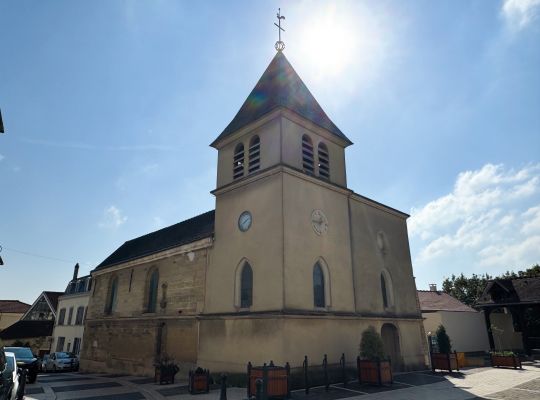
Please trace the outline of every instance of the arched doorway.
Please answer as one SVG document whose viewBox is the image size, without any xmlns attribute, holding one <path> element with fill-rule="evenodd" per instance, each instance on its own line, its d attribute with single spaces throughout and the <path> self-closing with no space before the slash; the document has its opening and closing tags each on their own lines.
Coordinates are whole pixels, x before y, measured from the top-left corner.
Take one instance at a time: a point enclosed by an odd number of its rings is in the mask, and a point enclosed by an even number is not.
<svg viewBox="0 0 540 400">
<path fill-rule="evenodd" d="M 381 335 L 383 342 L 385 352 L 387 356 L 391 359 L 392 367 L 393 371 L 399 371 L 401 368 L 401 356 L 399 338 L 398 330 L 394 325 L 389 323 L 385 323 L 382 327 L 381 331 Z"/>
</svg>

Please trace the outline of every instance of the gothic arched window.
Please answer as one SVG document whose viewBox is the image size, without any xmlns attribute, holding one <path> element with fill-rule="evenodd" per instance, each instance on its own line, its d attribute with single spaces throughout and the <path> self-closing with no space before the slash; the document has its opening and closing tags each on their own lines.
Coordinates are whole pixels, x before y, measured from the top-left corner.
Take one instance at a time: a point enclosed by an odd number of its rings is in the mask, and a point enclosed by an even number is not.
<svg viewBox="0 0 540 400">
<path fill-rule="evenodd" d="M 240 294 L 240 308 L 248 308 L 252 306 L 253 294 L 253 274 L 251 266 L 246 262 L 243 268 L 241 273 Z"/>
<path fill-rule="evenodd" d="M 116 276 L 111 279 L 109 287 L 109 291 L 106 304 L 105 311 L 106 314 L 110 314 L 114 311 L 116 304 L 117 299 L 118 283 L 118 277 Z"/>
<path fill-rule="evenodd" d="M 244 176 L 244 145 L 240 142 L 235 148 L 233 162 L 233 179 L 237 179 L 243 176 Z"/>
<path fill-rule="evenodd" d="M 319 263 L 317 262 L 314 267 L 313 272 L 313 282 L 314 302 L 314 306 L 322 308 L 326 306 L 325 295 L 325 280 L 323 272 L 321 267 Z"/>
<path fill-rule="evenodd" d="M 329 155 L 327 146 L 323 143 L 319 143 L 318 148 L 318 158 L 319 176 L 328 180 L 330 176 Z"/>
<path fill-rule="evenodd" d="M 386 283 L 385 277 L 382 273 L 380 277 L 381 284 L 381 288 L 383 303 L 384 308 L 387 308 L 388 306 L 388 297 Z"/>
<path fill-rule="evenodd" d="M 302 135 L 302 164 L 304 172 L 313 175 L 314 173 L 314 158 L 313 145 L 311 140 L 308 135 Z"/>
<path fill-rule="evenodd" d="M 156 268 L 151 272 L 148 284 L 147 297 L 147 301 L 146 312 L 151 313 L 156 312 L 157 298 L 158 292 L 159 276 L 159 272 Z"/>
<path fill-rule="evenodd" d="M 260 139 L 257 135 L 252 137 L 250 141 L 249 150 L 249 156 L 248 173 L 251 173 L 259 169 L 260 169 Z"/>
</svg>

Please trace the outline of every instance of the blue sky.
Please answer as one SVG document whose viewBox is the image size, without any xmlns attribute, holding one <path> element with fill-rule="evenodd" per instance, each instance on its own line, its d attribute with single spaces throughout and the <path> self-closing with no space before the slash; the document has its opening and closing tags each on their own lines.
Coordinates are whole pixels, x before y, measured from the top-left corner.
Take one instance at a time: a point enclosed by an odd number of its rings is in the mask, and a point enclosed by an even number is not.
<svg viewBox="0 0 540 400">
<path fill-rule="evenodd" d="M 131 1 L 56 2 L 0 0 L 0 102 L 6 133 L 0 136 L 0 244 L 5 265 L 0 268 L 0 298 L 32 302 L 42 290 L 64 290 L 76 261 L 85 275 L 125 241 L 213 208 L 217 152 L 208 146 L 231 120 L 275 53 L 275 12 L 280 6 L 285 17 L 286 56 L 331 118 L 355 144 L 347 149 L 348 186 L 357 192 L 408 213 L 412 257 L 418 289 L 454 273 L 498 273 L 510 268 L 524 268 L 540 261 L 540 0 L 476 1 L 345 1 L 229 2 Z"/>
</svg>

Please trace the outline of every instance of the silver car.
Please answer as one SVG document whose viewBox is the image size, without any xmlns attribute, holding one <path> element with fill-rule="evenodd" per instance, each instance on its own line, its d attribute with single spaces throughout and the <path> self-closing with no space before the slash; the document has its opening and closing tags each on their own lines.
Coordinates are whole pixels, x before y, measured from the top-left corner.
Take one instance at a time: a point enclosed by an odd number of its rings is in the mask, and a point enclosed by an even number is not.
<svg viewBox="0 0 540 400">
<path fill-rule="evenodd" d="M 73 353 L 67 352 L 55 352 L 50 354 L 49 358 L 45 364 L 45 372 L 52 371 L 60 371 L 65 370 L 74 371 L 78 370 L 79 365 L 79 361 L 77 357 Z"/>
<path fill-rule="evenodd" d="M 7 363 L 7 369 L 11 372 L 12 376 L 12 380 L 13 384 L 11 392 L 10 400 L 22 400 L 24 397 L 25 384 L 26 376 L 21 376 L 21 370 L 17 366 L 17 361 L 14 352 L 5 352 L 6 359 Z"/>
</svg>

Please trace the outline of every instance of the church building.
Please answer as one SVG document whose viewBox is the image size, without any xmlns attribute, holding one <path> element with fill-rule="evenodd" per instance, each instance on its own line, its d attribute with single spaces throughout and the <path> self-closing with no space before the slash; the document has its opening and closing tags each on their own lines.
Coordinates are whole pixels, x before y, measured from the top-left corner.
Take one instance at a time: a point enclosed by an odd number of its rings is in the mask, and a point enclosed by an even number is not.
<svg viewBox="0 0 540 400">
<path fill-rule="evenodd" d="M 85 371 L 153 375 L 153 362 L 167 355 L 186 369 L 197 365 L 215 372 L 243 372 L 249 360 L 255 365 L 272 360 L 277 364 L 301 365 L 305 355 L 314 360 L 322 360 L 324 354 L 336 362 L 343 352 L 351 364 L 355 362 L 362 332 L 371 324 L 382 336 L 386 351 L 396 370 L 420 369 L 425 367 L 426 342 L 412 269 L 405 213 L 358 194 L 347 186 L 345 150 L 352 143 L 327 115 L 279 49 L 237 114 L 211 145 L 218 153 L 217 184 L 212 193 L 216 199 L 214 210 L 126 242 L 91 272 L 93 286 L 88 307 L 80 368 Z"/>
</svg>

